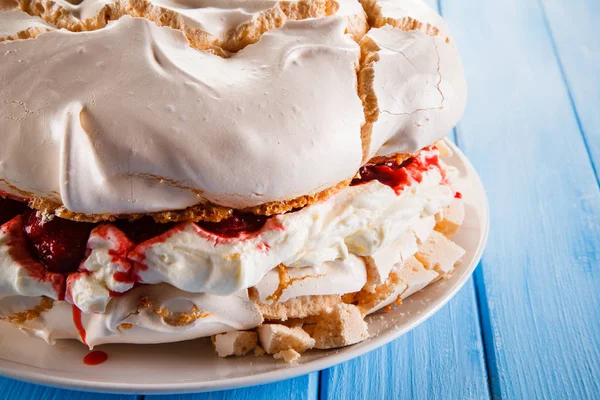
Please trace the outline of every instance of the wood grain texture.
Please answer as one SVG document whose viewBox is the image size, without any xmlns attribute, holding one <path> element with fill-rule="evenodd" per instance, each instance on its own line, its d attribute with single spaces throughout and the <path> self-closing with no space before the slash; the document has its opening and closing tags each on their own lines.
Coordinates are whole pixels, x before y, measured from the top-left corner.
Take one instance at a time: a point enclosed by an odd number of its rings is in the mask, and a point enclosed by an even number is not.
<svg viewBox="0 0 600 400">
<path fill-rule="evenodd" d="M 497 398 L 598 399 L 600 368 L 600 302 L 597 289 L 600 282 L 600 194 L 594 174 L 545 21 L 544 14 L 537 0 L 482 1 L 478 0 L 443 0 L 442 7 L 461 50 L 470 86 L 470 99 L 467 112 L 458 128 L 459 143 L 481 174 L 489 195 L 491 210 L 491 235 L 480 269 L 476 274 L 493 396 Z"/>
<path fill-rule="evenodd" d="M 470 279 L 463 289 L 445 307 L 423 324 L 407 334 L 385 346 L 357 359 L 323 371 L 321 385 L 321 399 L 489 399 L 482 345 L 475 302 L 473 283 Z"/>
<path fill-rule="evenodd" d="M 13 380 L 4 378 L 0 378 L 0 399 L 13 400 L 141 400 L 143 396 L 133 395 L 117 395 L 66 390 L 47 387 Z"/>
<path fill-rule="evenodd" d="M 600 2 L 596 0 L 580 0 L 567 2 L 563 0 L 541 0 L 545 13 L 547 25 L 555 45 L 555 50 L 560 66 L 563 77 L 568 85 L 570 99 L 575 110 L 577 119 L 593 162 L 597 180 L 600 182 L 600 113 L 598 109 L 600 102 L 600 35 L 598 31 L 597 21 L 600 16 Z"/>
<path fill-rule="evenodd" d="M 320 373 L 316 372 L 311 374 L 296 378 L 265 385 L 251 387 L 233 390 L 194 394 L 178 395 L 146 396 L 147 400 L 218 400 L 225 399 L 248 400 L 273 399 L 300 400 L 316 400 Z"/>
</svg>

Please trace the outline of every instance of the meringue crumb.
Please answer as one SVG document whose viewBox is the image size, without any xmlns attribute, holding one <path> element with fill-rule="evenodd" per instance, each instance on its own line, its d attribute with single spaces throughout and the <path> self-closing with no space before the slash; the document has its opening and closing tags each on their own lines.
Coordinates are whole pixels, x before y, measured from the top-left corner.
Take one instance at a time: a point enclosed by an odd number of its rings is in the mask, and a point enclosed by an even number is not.
<svg viewBox="0 0 600 400">
<path fill-rule="evenodd" d="M 284 350 L 277 353 L 272 356 L 277 360 L 282 359 L 287 363 L 291 363 L 297 361 L 301 356 L 302 355 L 295 350 L 293 349 L 287 349 L 289 350 Z"/>
<path fill-rule="evenodd" d="M 257 332 L 252 331 L 234 331 L 212 336 L 212 343 L 219 357 L 226 357 L 234 355 L 237 356 L 242 356 L 247 354 L 251 351 L 255 350 L 255 355 L 258 342 Z"/>
<path fill-rule="evenodd" d="M 433 270 L 441 274 L 445 274 L 450 272 L 454 269 L 454 265 L 460 260 L 466 251 L 442 234 L 434 230 L 425 242 L 420 246 L 419 251 L 415 254 L 415 258 L 429 270 Z"/>
<path fill-rule="evenodd" d="M 257 356 L 262 356 L 266 354 L 265 350 L 259 345 L 257 345 L 253 350 L 254 355 Z"/>
<path fill-rule="evenodd" d="M 278 324 L 262 324 L 257 329 L 260 343 L 263 349 L 269 354 L 274 354 L 289 349 L 293 349 L 300 353 L 302 353 L 314 347 L 316 341 L 306 332 L 298 327 L 292 328 Z"/>
<path fill-rule="evenodd" d="M 441 233 L 448 238 L 452 237 L 458 230 L 462 224 L 465 216 L 464 204 L 463 199 L 455 198 L 447 207 L 440 212 L 442 217 L 440 221 L 436 221 L 435 230 Z"/>
<path fill-rule="evenodd" d="M 348 304 L 342 304 L 335 305 L 331 312 L 322 316 L 314 327 L 311 334 L 315 342 L 315 348 L 322 349 L 327 349 L 346 346 L 360 342 L 368 338 L 369 336 L 367 324 L 364 320 L 358 307 Z"/>
</svg>

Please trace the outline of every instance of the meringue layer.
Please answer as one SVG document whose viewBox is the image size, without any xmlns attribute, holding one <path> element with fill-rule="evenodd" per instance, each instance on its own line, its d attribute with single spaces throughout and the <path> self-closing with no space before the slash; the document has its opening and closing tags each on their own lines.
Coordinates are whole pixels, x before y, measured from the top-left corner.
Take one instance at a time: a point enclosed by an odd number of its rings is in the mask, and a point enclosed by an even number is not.
<svg viewBox="0 0 600 400">
<path fill-rule="evenodd" d="M 264 321 L 256 305 L 248 299 L 246 291 L 228 296 L 220 296 L 186 293 L 163 283 L 163 285 L 141 286 L 132 290 L 125 295 L 112 300 L 105 313 L 82 313 L 75 307 L 64 301 L 55 301 L 49 309 L 42 312 L 33 319 L 20 322 L 20 329 L 24 332 L 53 344 L 58 339 L 76 339 L 91 347 L 107 343 L 157 343 L 183 341 L 229 331 L 254 328 Z M 0 300 L 2 315 L 13 314 L 33 309 L 44 299 L 27 297 L 13 297 Z"/>
<path fill-rule="evenodd" d="M 374 122 L 372 139 L 362 135 L 365 113 L 357 89 L 357 71 L 361 70 L 361 49 L 347 32 L 351 15 L 358 16 L 357 2 L 339 2 L 336 15 L 283 23 L 283 27 L 263 33 L 259 41 L 226 58 L 192 48 L 183 32 L 159 26 L 147 19 L 124 16 L 101 29 L 85 32 L 51 31 L 30 40 L 0 42 L 0 80 L 7 83 L 0 88 L 0 117 L 5 121 L 0 156 L 0 192 L 27 199 L 43 198 L 81 214 L 122 214 L 156 212 L 179 209 L 207 202 L 234 208 L 251 207 L 320 192 L 353 178 L 366 155 L 387 155 L 399 152 L 414 152 L 444 136 L 461 115 L 466 92 L 456 49 L 442 40 L 434 41 L 421 31 L 403 32 L 395 28 L 372 29 L 366 36 L 377 45 L 378 60 L 371 66 L 375 75 L 371 92 L 379 101 L 379 120 Z M 245 11 L 230 3 L 191 6 L 195 13 L 206 16 L 218 9 L 236 13 Z M 95 7 L 105 3 L 87 0 L 74 8 Z"/>
</svg>

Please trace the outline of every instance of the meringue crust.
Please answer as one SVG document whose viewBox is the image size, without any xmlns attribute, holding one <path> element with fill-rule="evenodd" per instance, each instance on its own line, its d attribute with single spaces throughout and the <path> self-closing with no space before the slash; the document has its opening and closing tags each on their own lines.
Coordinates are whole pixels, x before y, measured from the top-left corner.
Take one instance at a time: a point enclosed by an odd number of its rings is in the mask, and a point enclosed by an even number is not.
<svg viewBox="0 0 600 400">
<path fill-rule="evenodd" d="M 441 138 L 460 116 L 465 95 L 461 68 L 447 28 L 439 16 L 418 0 L 408 1 L 397 7 L 393 1 L 337 0 L 266 1 L 259 6 L 234 0 L 218 3 L 207 0 L 198 8 L 186 9 L 169 0 L 85 0 L 77 6 L 62 0 L 18 0 L 21 11 L 11 10 L 0 15 L 13 14 L 7 19 L 24 21 L 26 29 L 17 23 L 12 31 L 0 37 L 7 44 L 16 43 L 15 38 L 33 38 L 44 32 L 62 28 L 78 33 L 68 40 L 93 30 L 102 35 L 125 25 L 157 40 L 156 46 L 184 46 L 175 35 L 127 21 L 129 17 L 141 18 L 159 26 L 183 32 L 191 51 L 209 52 L 220 57 L 236 59 L 269 41 L 282 40 L 288 30 L 304 41 L 303 30 L 319 29 L 331 36 L 326 46 L 347 57 L 339 65 L 351 60 L 354 79 L 340 75 L 339 86 L 354 85 L 355 97 L 344 95 L 339 116 L 329 112 L 331 119 L 349 120 L 345 125 L 330 120 L 322 127 L 332 132 L 352 128 L 347 139 L 320 141 L 318 146 L 345 143 L 346 149 L 333 154 L 326 149 L 320 150 L 321 157 L 298 158 L 290 151 L 265 164 L 264 173 L 286 170 L 287 174 L 276 172 L 271 179 L 261 179 L 248 183 L 256 175 L 243 175 L 243 159 L 239 159 L 239 191 L 228 186 L 216 187 L 219 181 L 237 181 L 214 164 L 204 171 L 198 164 L 185 164 L 163 158 L 176 169 L 158 174 L 143 170 L 148 164 L 141 165 L 142 171 L 128 174 L 126 179 L 141 179 L 127 186 L 127 181 L 114 184 L 105 198 L 99 182 L 87 195 L 85 188 L 97 174 L 106 174 L 102 179 L 118 178 L 122 171 L 93 171 L 83 178 L 70 174 L 69 169 L 82 171 L 83 158 L 69 153 L 62 169 L 67 171 L 58 187 L 52 181 L 39 185 L 44 173 L 52 176 L 52 171 L 40 165 L 37 170 L 44 171 L 37 182 L 23 182 L 25 175 L 11 175 L 12 159 L 7 164 L 8 175 L 0 178 L 0 196 L 17 197 L 28 202 L 32 208 L 67 219 L 90 222 L 136 219 L 149 214 L 158 222 L 203 221 L 218 222 L 231 216 L 235 210 L 267 216 L 286 213 L 327 199 L 347 186 L 361 165 L 404 160 L 425 146 Z M 418 72 L 431 67 L 432 57 L 413 50 L 414 58 L 408 61 L 417 71 L 399 70 L 409 78 L 422 79 L 422 89 L 398 94 L 381 92 L 382 83 L 378 83 L 377 68 L 394 71 L 397 60 L 407 55 L 389 54 L 380 62 L 386 41 L 401 40 L 418 47 L 427 42 L 421 35 L 441 38 L 437 45 L 449 46 L 437 58 L 437 90 L 446 103 L 436 109 L 428 108 L 437 95 L 428 88 L 431 78 L 421 78 Z M 411 97 L 411 102 L 405 105 L 417 115 L 388 117 L 381 123 L 379 104 L 382 98 L 395 95 Z M 4 111 L 10 121 L 27 121 L 28 129 L 36 129 L 35 114 L 41 110 L 29 110 L 25 102 L 8 100 L 12 105 Z M 98 142 L 97 132 L 86 132 L 90 141 L 90 150 L 85 150 L 85 161 L 89 162 L 88 152 L 102 158 L 108 153 L 97 153 L 105 144 Z M 94 109 L 83 104 L 80 117 L 84 130 L 94 127 Z M 208 187 L 204 175 L 196 182 L 190 182 L 190 173 L 212 175 Z M 337 37 L 340 28 L 355 44 Z M 306 42 L 319 49 L 318 39 L 310 38 Z M 48 32 L 57 39 L 63 40 L 63 32 Z M 401 36 L 392 31 L 415 32 L 410 36 Z M 19 46 L 42 39 L 37 38 L 22 41 Z M 309 139 L 320 135 L 305 130 Z M 103 121 L 96 129 L 110 129 Z M 265 184 L 275 188 L 269 193 L 264 191 Z M 168 61 L 175 62 L 178 55 L 174 52 Z M 320 163 L 331 156 L 336 162 Z M 302 132 L 290 132 L 291 136 L 300 137 Z M 452 78 L 448 83 L 444 79 L 443 72 Z M 394 129 L 389 129 L 387 120 L 395 124 Z M 389 29 L 381 28 L 385 23 L 394 27 Z M 109 163 L 124 159 L 120 155 Z M 217 15 L 211 11 L 218 4 Z M 314 169 L 317 164 L 329 167 Z M 105 206 L 114 200 L 115 206 Z M 156 198 L 170 198 L 156 202 Z M 378 135 L 373 138 L 375 126 Z"/>
</svg>

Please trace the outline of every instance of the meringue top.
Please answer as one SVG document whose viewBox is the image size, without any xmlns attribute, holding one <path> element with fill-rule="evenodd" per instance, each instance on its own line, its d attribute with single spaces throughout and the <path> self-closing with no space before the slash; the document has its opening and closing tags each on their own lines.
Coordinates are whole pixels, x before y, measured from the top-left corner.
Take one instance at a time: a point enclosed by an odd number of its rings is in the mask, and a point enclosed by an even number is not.
<svg viewBox="0 0 600 400">
<path fill-rule="evenodd" d="M 440 15 L 422 0 L 361 0 L 362 4 L 368 11 L 372 19 L 373 27 L 381 27 L 387 24 L 397 28 L 414 21 L 418 23 L 416 29 L 446 38 L 450 38 L 450 31 L 448 26 Z"/>
<path fill-rule="evenodd" d="M 33 29 L 36 29 L 40 31 L 47 31 L 56 29 L 53 26 L 36 17 L 33 17 L 19 10 L 10 10 L 8 11 L 0 12 L 0 40 L 11 37 L 21 32 Z"/>
<path fill-rule="evenodd" d="M 258 1 L 246 0 L 147 0 L 150 5 L 177 12 L 191 28 L 200 29 L 216 37 L 222 36 L 241 25 L 252 20 L 259 12 L 267 10 L 283 2 L 275 0 L 262 0 Z M 56 4 L 68 11 L 76 19 L 82 21 L 93 18 L 98 15 L 104 6 L 115 4 L 118 0 L 84 0 L 74 3 L 68 0 L 55 0 Z M 133 2 L 130 0 L 119 0 L 120 3 Z"/>
<path fill-rule="evenodd" d="M 340 17 L 287 23 L 283 29 L 265 34 L 258 43 L 226 59 L 190 48 L 184 35 L 168 28 L 160 28 L 147 20 L 123 17 L 102 30 L 78 33 L 55 31 L 29 41 L 15 41 L 4 44 L 0 80 L 7 83 L 0 88 L 0 97 L 11 105 L 0 108 L 4 126 L 0 174 L 26 191 L 61 201 L 70 210 L 83 213 L 133 213 L 185 208 L 206 199 L 229 207 L 245 207 L 299 196 L 328 187 L 353 176 L 361 162 L 360 126 L 363 120 L 362 106 L 355 89 L 359 47 L 344 34 L 345 20 Z M 330 118 L 342 109 L 344 118 Z"/>
<path fill-rule="evenodd" d="M 0 119 L 4 120 L 0 151 L 0 193 L 26 198 L 43 198 L 65 206 L 70 211 L 86 214 L 129 214 L 181 209 L 208 201 L 227 207 L 244 208 L 319 192 L 352 178 L 364 161 L 362 128 L 365 123 L 364 108 L 357 89 L 357 72 L 360 68 L 361 48 L 347 32 L 349 14 L 357 14 L 358 1 L 340 1 L 337 15 L 287 22 L 280 28 L 263 33 L 260 40 L 225 58 L 191 47 L 182 31 L 157 26 L 154 22 L 125 15 L 98 30 L 82 32 L 58 30 L 41 34 L 34 39 L 0 42 Z M 458 55 L 452 45 L 438 40 L 447 50 L 435 52 L 422 31 L 407 36 L 393 27 L 369 36 L 371 40 L 383 42 L 405 41 L 415 48 L 413 70 L 400 62 L 407 57 L 399 52 L 387 52 L 377 68 L 373 91 L 378 97 L 419 96 L 437 104 L 435 96 L 447 99 L 439 111 L 423 115 L 428 125 L 421 129 L 394 129 L 395 119 L 374 126 L 369 155 L 414 152 L 444 136 L 460 117 L 464 83 Z M 279 2 L 229 1 L 155 1 L 151 3 L 175 10 L 214 35 L 226 31 Z M 85 0 L 76 6 L 61 0 L 57 2 L 79 18 L 89 17 L 102 8 L 105 0 Z M 443 81 L 442 73 L 457 77 L 431 95 L 433 78 Z M 402 114 L 416 111 L 424 102 L 405 99 Z M 449 72 L 432 73 L 441 65 L 448 65 Z"/>
</svg>

